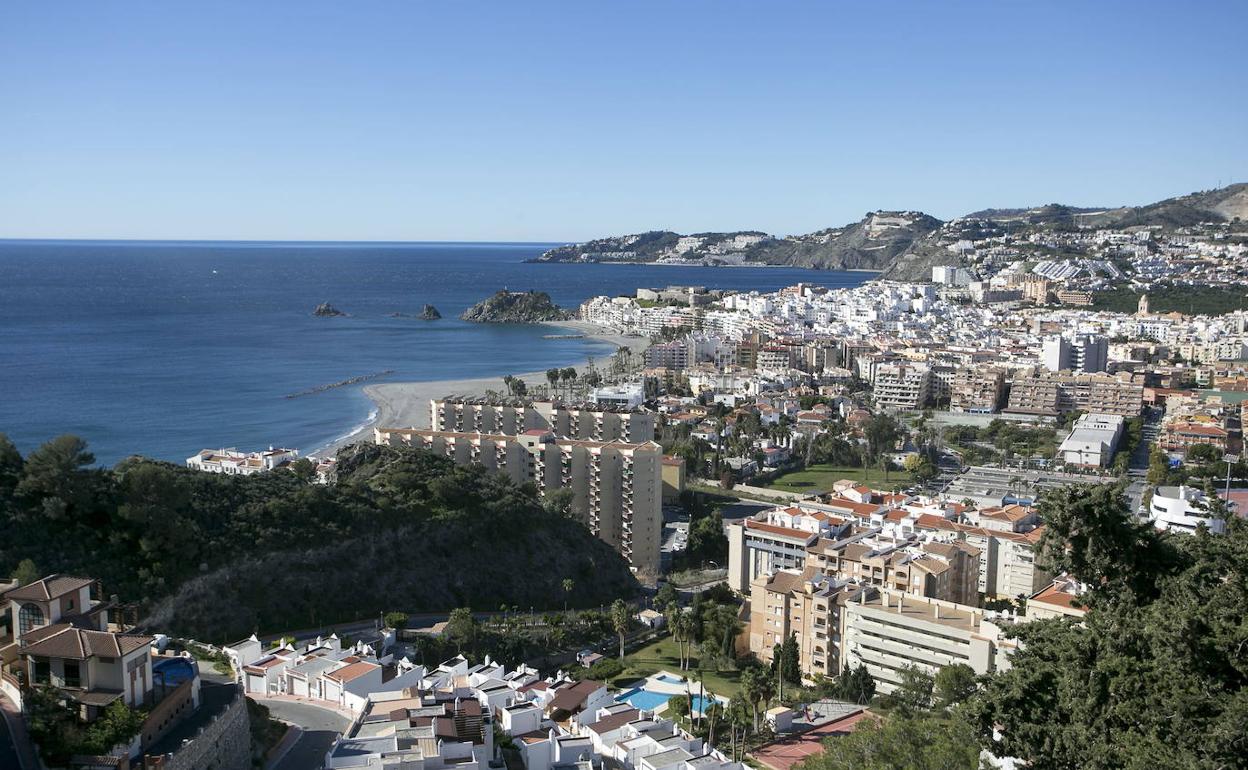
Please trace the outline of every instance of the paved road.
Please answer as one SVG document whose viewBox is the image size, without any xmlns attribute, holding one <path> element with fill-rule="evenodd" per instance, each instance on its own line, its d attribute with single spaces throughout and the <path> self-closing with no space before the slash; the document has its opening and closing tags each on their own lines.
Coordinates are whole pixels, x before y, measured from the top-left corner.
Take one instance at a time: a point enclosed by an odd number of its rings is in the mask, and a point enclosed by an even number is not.
<svg viewBox="0 0 1248 770">
<path fill-rule="evenodd" d="M 323 767 L 324 757 L 338 735 L 348 728 L 350 723 L 347 718 L 333 711 L 304 703 L 278 700 L 263 700 L 264 705 L 269 708 L 271 715 L 275 718 L 301 727 L 304 731 L 296 743 L 276 766 L 273 770 L 318 770 Z"/>
</svg>

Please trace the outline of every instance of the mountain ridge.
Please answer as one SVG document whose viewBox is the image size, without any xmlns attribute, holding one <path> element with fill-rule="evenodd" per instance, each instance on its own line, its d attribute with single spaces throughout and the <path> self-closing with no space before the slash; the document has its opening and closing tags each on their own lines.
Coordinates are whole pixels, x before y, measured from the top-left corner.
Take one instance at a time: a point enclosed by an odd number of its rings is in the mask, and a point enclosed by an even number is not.
<svg viewBox="0 0 1248 770">
<path fill-rule="evenodd" d="M 1101 207 L 1076 207 L 1057 203 L 1025 208 L 987 208 L 946 222 L 914 210 L 870 211 L 859 221 L 806 234 L 780 237 L 756 230 L 683 234 L 667 230 L 606 237 L 549 249 L 533 262 L 609 262 L 696 263 L 715 265 L 763 264 L 839 270 L 852 269 L 878 271 L 884 279 L 911 280 L 923 277 L 933 265 L 959 261 L 947 247 L 968 234 L 1055 229 L 1150 227 L 1172 230 L 1205 222 L 1227 222 L 1248 218 L 1248 183 L 1236 183 L 1221 188 L 1190 193 L 1139 206 Z"/>
</svg>

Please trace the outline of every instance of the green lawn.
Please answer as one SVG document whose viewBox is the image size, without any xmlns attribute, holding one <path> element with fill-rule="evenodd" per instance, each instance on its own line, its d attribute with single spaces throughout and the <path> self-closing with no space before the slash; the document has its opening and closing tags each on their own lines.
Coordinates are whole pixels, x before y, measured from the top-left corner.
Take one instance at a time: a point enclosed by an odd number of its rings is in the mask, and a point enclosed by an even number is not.
<svg viewBox="0 0 1248 770">
<path fill-rule="evenodd" d="M 626 656 L 625 661 L 627 667 L 625 675 L 618 677 L 616 681 L 627 681 L 626 675 L 634 675 L 637 679 L 663 669 L 692 679 L 696 673 L 697 657 L 691 658 L 689 671 L 681 673 L 677 656 L 678 644 L 667 635 Z M 740 691 L 739 671 L 725 671 L 719 672 L 707 671 L 703 673 L 704 688 L 715 694 L 730 697 L 738 695 Z"/>
<path fill-rule="evenodd" d="M 885 473 L 877 468 L 840 467 L 820 464 L 811 466 L 803 470 L 784 474 L 766 485 L 767 487 L 790 492 L 810 494 L 830 490 L 835 482 L 844 478 L 876 485 L 908 482 L 905 472 L 896 470 L 888 472 L 886 480 Z"/>
</svg>

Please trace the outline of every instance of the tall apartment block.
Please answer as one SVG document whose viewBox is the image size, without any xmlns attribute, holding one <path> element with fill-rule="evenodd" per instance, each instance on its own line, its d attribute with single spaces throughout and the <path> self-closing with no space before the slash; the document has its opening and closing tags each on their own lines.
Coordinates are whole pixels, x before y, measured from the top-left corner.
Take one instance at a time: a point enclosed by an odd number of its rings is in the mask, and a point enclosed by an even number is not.
<svg viewBox="0 0 1248 770">
<path fill-rule="evenodd" d="M 999 369 L 964 368 L 957 371 L 951 389 L 951 402 L 950 407 L 952 411 L 983 414 L 991 414 L 999 410 L 1003 400 L 1005 389 L 1005 374 Z"/>
<path fill-rule="evenodd" d="M 978 608 L 940 600 L 872 588 L 839 607 L 841 630 L 839 635 L 841 666 L 865 665 L 876 681 L 878 693 L 890 694 L 902 683 L 904 669 L 913 666 L 933 675 L 946 666 L 960 663 L 970 666 L 978 675 L 1009 668 L 1007 655 L 1017 644 L 1003 635 L 1003 627 L 1013 622 L 1013 617 L 997 618 Z"/>
<path fill-rule="evenodd" d="M 441 454 L 462 465 L 475 464 L 509 475 L 517 483 L 533 482 L 541 495 L 563 487 L 573 491 L 572 508 L 593 534 L 618 550 L 637 572 L 658 576 L 661 529 L 662 448 L 652 441 L 630 443 L 620 440 L 597 441 L 558 437 L 548 429 L 532 428 L 516 434 L 394 428 L 374 428 L 374 439 L 376 444 L 416 446 Z M 501 412 L 468 410 L 467 414 L 490 414 L 494 420 Z"/>
<path fill-rule="evenodd" d="M 1042 349 L 1042 357 L 1045 368 L 1051 371 L 1070 371 L 1087 374 L 1107 371 L 1108 363 L 1108 342 L 1104 337 L 1093 335 L 1082 335 L 1071 337 L 1058 335 L 1045 338 Z"/>
<path fill-rule="evenodd" d="M 1047 372 L 1016 376 L 1010 390 L 1006 411 L 1012 413 L 1051 416 L 1066 414 L 1075 410 L 1128 417 L 1139 416 L 1143 406 L 1143 386 L 1118 376 L 1105 374 L 1075 374 L 1063 372 Z"/>
<path fill-rule="evenodd" d="M 638 444 L 653 441 L 655 433 L 655 416 L 649 413 L 590 405 L 567 405 L 554 401 L 529 401 L 521 399 L 495 399 L 452 397 L 431 400 L 430 430 L 438 431 L 514 435 L 537 429 L 546 430 L 560 437 L 593 441 L 619 441 Z"/>
</svg>

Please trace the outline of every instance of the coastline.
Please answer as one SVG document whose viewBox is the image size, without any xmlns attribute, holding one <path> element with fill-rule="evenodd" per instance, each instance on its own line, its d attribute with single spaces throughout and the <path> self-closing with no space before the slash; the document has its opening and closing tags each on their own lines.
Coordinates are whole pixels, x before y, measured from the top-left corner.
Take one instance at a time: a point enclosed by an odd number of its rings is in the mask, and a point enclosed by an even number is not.
<svg viewBox="0 0 1248 770">
<path fill-rule="evenodd" d="M 488 377 L 415 382 L 386 382 L 365 385 L 361 390 L 373 404 L 368 420 L 347 434 L 313 450 L 304 456 L 312 458 L 331 458 L 343 447 L 371 439 L 373 427 L 408 427 L 427 428 L 429 424 L 429 403 L 431 399 L 452 395 L 478 396 L 490 389 L 501 390 L 503 386 L 501 377 L 510 372 L 501 372 L 496 376 Z M 617 347 L 627 347 L 639 353 L 649 345 L 649 338 L 625 336 L 609 328 L 580 320 L 540 322 L 545 326 L 585 335 L 586 339 L 612 343 Z M 515 375 L 531 386 L 547 384 L 545 369 Z M 588 357 L 575 366 L 580 370 L 588 365 Z"/>
<path fill-rule="evenodd" d="M 627 260 L 575 261 L 544 261 L 535 258 L 523 261 L 527 264 L 549 264 L 553 265 L 572 264 L 621 265 L 664 267 L 697 267 L 720 268 L 782 268 L 803 269 L 827 272 L 836 272 L 882 274 L 884 270 L 865 268 L 826 268 L 795 265 L 751 262 L 745 263 L 729 263 L 707 264 L 699 262 L 667 262 Z"/>
</svg>

